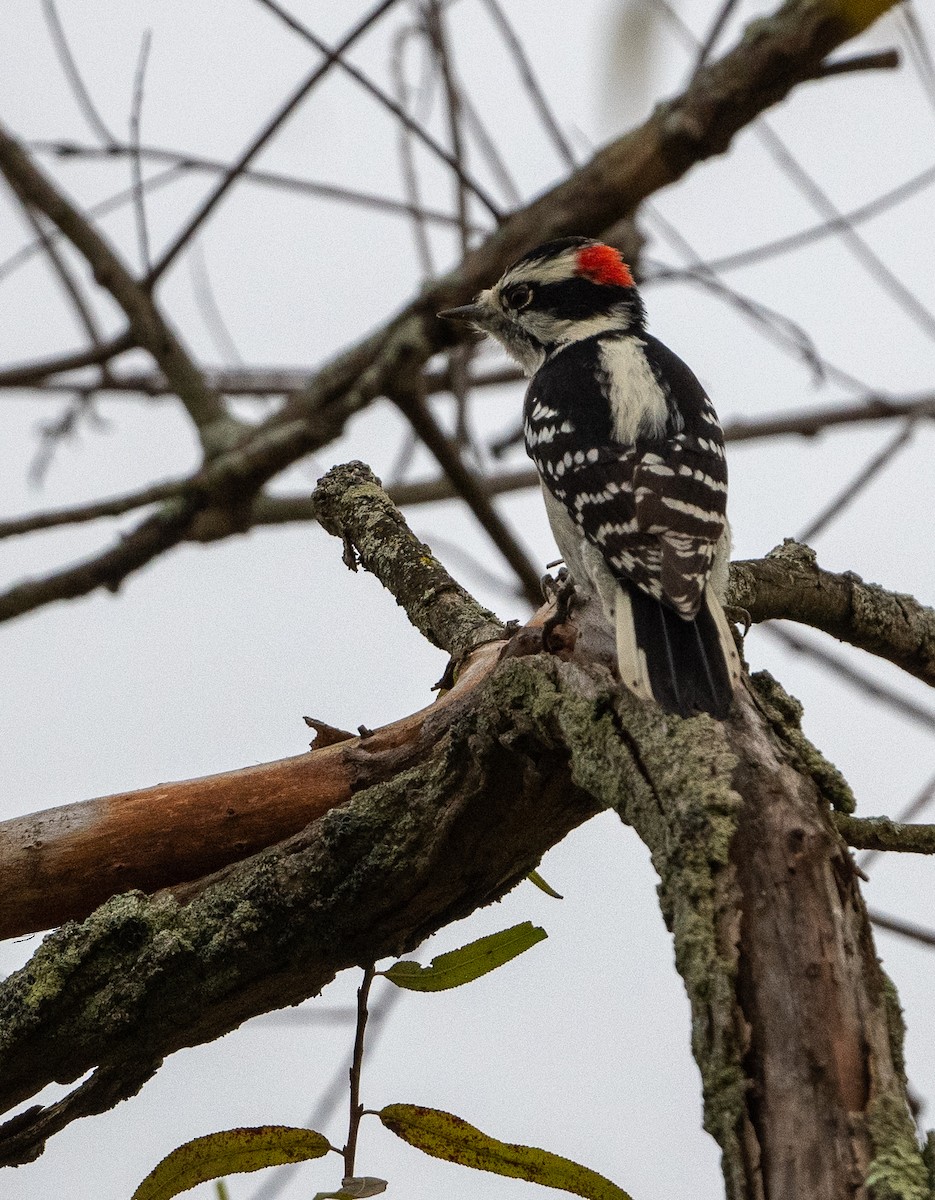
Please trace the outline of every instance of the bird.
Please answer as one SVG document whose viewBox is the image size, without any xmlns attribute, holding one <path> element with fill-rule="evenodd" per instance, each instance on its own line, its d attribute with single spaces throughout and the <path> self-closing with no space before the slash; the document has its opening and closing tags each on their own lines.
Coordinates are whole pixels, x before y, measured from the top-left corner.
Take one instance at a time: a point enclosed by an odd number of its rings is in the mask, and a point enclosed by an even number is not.
<svg viewBox="0 0 935 1200">
<path fill-rule="evenodd" d="M 523 255 L 471 303 L 442 311 L 439 317 L 468 323 L 499 341 L 529 379 L 523 410 L 524 445 L 538 472 L 550 526 L 575 592 L 597 599 L 615 635 L 620 679 L 637 697 L 685 718 L 704 712 L 720 720 L 728 715 L 740 676 L 740 658 L 723 608 L 730 549 L 724 438 L 714 407 L 690 367 L 647 330 L 645 308 L 630 270 L 616 247 L 575 235 L 549 241 Z"/>
</svg>

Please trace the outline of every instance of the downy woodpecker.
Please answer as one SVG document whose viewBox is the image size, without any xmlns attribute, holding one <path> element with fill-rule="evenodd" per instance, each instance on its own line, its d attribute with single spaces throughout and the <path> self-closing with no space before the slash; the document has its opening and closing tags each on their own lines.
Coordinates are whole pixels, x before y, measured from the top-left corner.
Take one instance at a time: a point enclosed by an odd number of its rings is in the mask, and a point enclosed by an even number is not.
<svg viewBox="0 0 935 1200">
<path fill-rule="evenodd" d="M 523 256 L 471 304 L 440 313 L 443 317 L 466 320 L 495 337 L 531 378 L 524 404 L 524 444 L 539 473 L 549 522 L 573 583 L 585 593 L 596 594 L 616 635 L 620 678 L 638 696 L 684 716 L 699 712 L 726 717 L 740 673 L 739 657 L 721 605 L 726 587 L 730 536 L 726 515 L 727 473 L 722 432 L 714 409 L 693 372 L 670 350 L 645 330 L 645 311 L 630 272 L 616 249 L 579 236 L 548 242 Z"/>
</svg>

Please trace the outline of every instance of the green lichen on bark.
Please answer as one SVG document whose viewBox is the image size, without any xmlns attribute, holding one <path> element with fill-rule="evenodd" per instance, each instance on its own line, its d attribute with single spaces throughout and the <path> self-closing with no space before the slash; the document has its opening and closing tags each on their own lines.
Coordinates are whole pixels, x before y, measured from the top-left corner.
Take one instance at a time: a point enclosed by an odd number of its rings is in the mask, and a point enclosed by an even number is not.
<svg viewBox="0 0 935 1200">
<path fill-rule="evenodd" d="M 631 804 L 621 814 L 649 845 L 660 880 L 659 891 L 662 914 L 673 933 L 676 965 L 687 989 L 692 1011 L 692 1048 L 701 1073 L 705 1103 L 704 1127 L 718 1140 L 727 1160 L 739 1157 L 737 1141 L 744 1116 L 745 1074 L 733 1016 L 736 1004 L 736 945 L 724 937 L 725 918 L 735 903 L 728 851 L 735 832 L 741 800 L 731 784 L 735 760 L 720 724 L 703 715 L 691 721 L 655 721 L 626 696 L 619 697 L 638 756 L 652 785 L 653 804 Z"/>
<path fill-rule="evenodd" d="M 928 1174 L 929 1185 L 932 1195 L 935 1196 L 935 1131 L 929 1131 L 926 1136 L 922 1151 L 922 1156 L 924 1164 Z"/>
<path fill-rule="evenodd" d="M 727 1157 L 735 1152 L 744 1115 L 746 1083 L 735 1025 L 736 945 L 724 939 L 725 918 L 736 899 L 732 893 L 729 853 L 741 800 L 730 782 L 736 761 L 720 724 L 703 715 L 688 722 L 674 718 L 664 721 L 609 679 L 606 687 L 595 686 L 593 673 L 584 687 L 574 664 L 555 663 L 552 669 L 563 700 L 556 713 L 565 745 L 571 753 L 572 778 L 604 806 L 614 808 L 625 823 L 632 825 L 650 851 L 659 879 L 659 897 L 664 918 L 673 935 L 677 968 L 684 981 L 692 1009 L 692 1046 L 701 1071 L 705 1102 L 705 1126 L 719 1142 Z"/>
<path fill-rule="evenodd" d="M 70 989 L 74 977 L 93 960 L 95 980 L 110 982 L 107 991 L 96 996 L 88 1019 L 94 1022 L 93 1036 L 98 1038 L 101 1028 L 118 1027 L 126 1010 L 119 1001 L 126 998 L 134 986 L 134 975 L 124 976 L 116 968 L 133 948 L 150 944 L 155 952 L 169 953 L 176 946 L 179 935 L 174 927 L 179 907 L 169 898 L 154 899 L 136 891 L 110 898 L 81 924 L 70 922 L 48 935 L 25 967 L 11 975 L 0 990 L 0 1058 L 8 1045 L 18 1042 L 33 1028 L 41 1029 L 44 1018 Z"/>
<path fill-rule="evenodd" d="M 392 502 L 367 464 L 354 461 L 334 467 L 320 479 L 312 498 L 321 527 L 345 541 L 345 563 L 356 571 L 355 551 L 366 569 L 375 575 L 406 612 L 411 622 L 432 644 L 445 649 L 457 658 L 476 645 L 502 636 L 504 626 L 491 611 L 479 605 L 448 573 L 427 545 L 414 537 L 398 508 Z"/>
<path fill-rule="evenodd" d="M 915 1128 L 907 1106 L 902 1099 L 890 1094 L 882 1094 L 871 1103 L 867 1118 L 868 1126 L 874 1153 L 865 1181 L 873 1200 L 932 1200 L 933 1195 L 931 1179 L 916 1137 Z"/>
<path fill-rule="evenodd" d="M 805 736 L 801 727 L 803 708 L 800 702 L 788 694 L 768 672 L 762 671 L 752 674 L 751 679 L 761 710 L 801 771 L 812 778 L 824 798 L 834 810 L 850 814 L 855 810 L 856 801 L 852 790 L 842 774 Z"/>
<path fill-rule="evenodd" d="M 881 970 L 881 975 L 883 986 L 883 995 L 891 1053 L 895 1070 L 900 1077 L 905 1078 L 906 1070 L 904 1052 L 904 1045 L 906 1029 L 903 1013 L 896 986 L 887 974 Z"/>
</svg>

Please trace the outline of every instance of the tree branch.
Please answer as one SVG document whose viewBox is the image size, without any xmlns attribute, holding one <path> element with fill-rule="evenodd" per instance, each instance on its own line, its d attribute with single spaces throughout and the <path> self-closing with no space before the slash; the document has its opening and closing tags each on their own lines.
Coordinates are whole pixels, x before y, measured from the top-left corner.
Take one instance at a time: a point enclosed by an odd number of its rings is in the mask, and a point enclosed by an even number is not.
<svg viewBox="0 0 935 1200">
<path fill-rule="evenodd" d="M 503 639 L 504 626 L 493 613 L 479 605 L 449 574 L 426 545 L 415 538 L 400 513 L 367 465 L 354 462 L 333 468 L 320 481 L 312 498 L 317 518 L 327 531 L 345 541 L 345 563 L 353 570 L 358 569 L 354 551 L 360 554 L 360 562 L 394 595 L 414 626 L 434 645 L 444 649 L 457 659 L 480 644 Z"/>
<path fill-rule="evenodd" d="M 818 629 L 887 660 L 930 685 L 935 685 L 935 612 L 908 595 L 889 592 L 874 584 L 866 584 L 853 573 L 835 574 L 819 569 L 814 551 L 789 539 L 762 560 L 738 562 L 731 565 L 730 604 L 747 611 L 754 622 L 785 618 Z"/>
<path fill-rule="evenodd" d="M 132 274 L 116 254 L 84 217 L 40 170 L 15 138 L 0 125 L 0 168 L 14 192 L 25 206 L 35 208 L 49 218 L 87 260 L 99 284 L 109 292 L 126 315 L 136 342 L 152 354 L 191 416 L 206 449 L 212 452 L 230 439 L 231 430 L 240 425 L 226 414 L 220 398 L 208 388 L 183 345 L 155 304 L 150 293 Z"/>
<path fill-rule="evenodd" d="M 121 888 L 152 890 L 194 879 L 293 834 L 319 814 L 349 798 L 353 775 L 352 762 L 357 740 L 343 746 L 222 775 L 83 802 L 0 823 L 0 937 L 16 936 L 88 914 L 94 906 Z M 460 662 L 469 650 L 508 636 L 502 624 L 453 580 L 426 546 L 413 537 L 390 497 L 363 463 L 334 468 L 320 482 L 312 501 L 302 502 L 346 545 L 397 599 L 417 629 Z M 755 621 L 781 615 L 804 621 L 905 667 L 920 666 L 907 651 L 935 635 L 935 615 L 912 600 L 860 582 L 853 575 L 838 576 L 819 570 L 809 549 L 790 543 L 766 559 L 732 566 L 730 598 L 737 605 L 746 598 Z M 427 713 L 442 713 L 447 700 L 379 731 L 388 744 L 408 744 L 417 734 Z M 480 654 L 466 677 L 478 687 L 495 665 L 496 655 Z M 829 767 L 821 784 L 826 793 L 845 805 L 841 782 Z M 516 645 L 538 650 L 537 635 L 521 631 Z M 535 628 L 543 620 L 542 611 L 529 624 Z M 99 865 L 110 853 L 114 866 Z M 459 696 L 468 683 L 459 677 Z"/>
<path fill-rule="evenodd" d="M 911 824 L 899 823 L 887 817 L 873 817 L 859 818 L 843 813 L 835 813 L 834 820 L 839 833 L 850 846 L 859 849 L 925 854 L 935 854 L 935 825 Z"/>
</svg>

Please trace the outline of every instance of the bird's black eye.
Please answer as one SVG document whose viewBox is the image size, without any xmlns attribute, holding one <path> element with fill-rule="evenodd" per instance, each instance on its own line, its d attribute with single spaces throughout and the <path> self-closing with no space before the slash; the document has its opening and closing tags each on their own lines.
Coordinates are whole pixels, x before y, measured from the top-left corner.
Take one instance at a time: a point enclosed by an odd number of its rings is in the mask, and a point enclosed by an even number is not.
<svg viewBox="0 0 935 1200">
<path fill-rule="evenodd" d="M 532 302 L 533 296 L 533 290 L 529 285 L 521 283 L 509 287 L 504 293 L 504 300 L 509 307 L 517 311 L 525 308 Z"/>
</svg>

